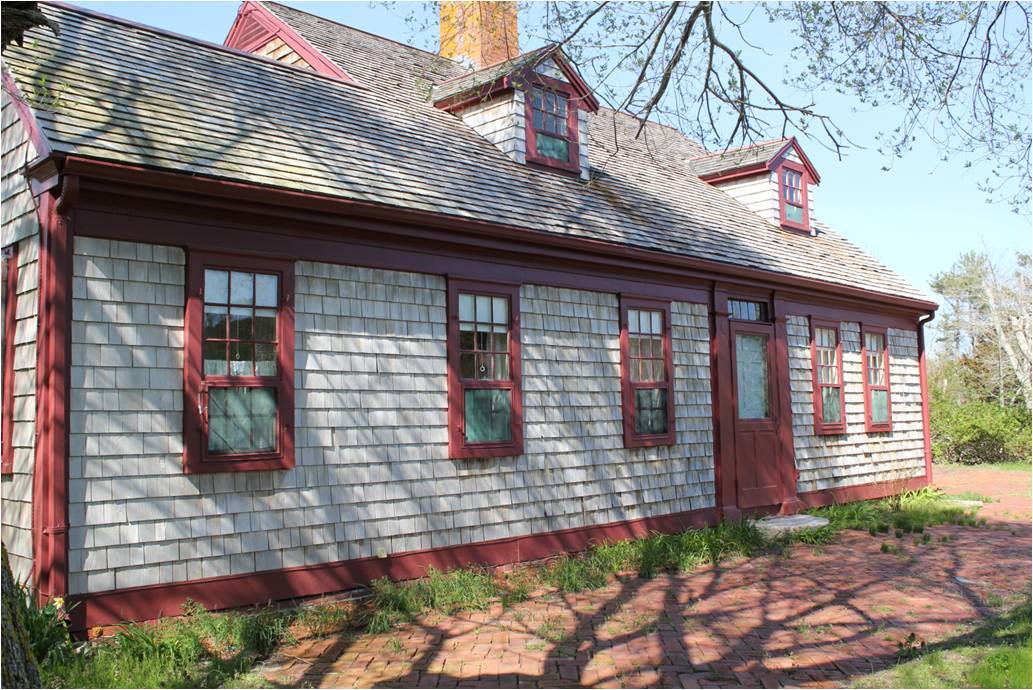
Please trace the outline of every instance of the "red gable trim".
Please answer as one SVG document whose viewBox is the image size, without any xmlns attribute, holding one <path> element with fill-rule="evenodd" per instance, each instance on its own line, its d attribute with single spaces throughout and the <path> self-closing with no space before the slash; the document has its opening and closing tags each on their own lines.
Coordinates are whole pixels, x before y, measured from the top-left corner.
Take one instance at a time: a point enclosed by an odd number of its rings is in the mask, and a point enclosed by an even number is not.
<svg viewBox="0 0 1033 690">
<path fill-rule="evenodd" d="M 261 4 L 247 0 L 240 7 L 236 18 L 224 42 L 224 46 L 250 53 L 274 38 L 279 38 L 319 73 L 340 79 L 354 85 L 360 85 L 357 81 Z"/>
<path fill-rule="evenodd" d="M 40 127 L 30 107 L 24 98 L 6 65 L 2 69 L 2 89 L 8 93 L 36 151 L 36 159 L 46 158 L 51 154 L 52 149 L 45 135 Z"/>
<path fill-rule="evenodd" d="M 511 89 L 517 85 L 539 81 L 543 78 L 533 68 L 550 58 L 554 59 L 572 88 L 572 99 L 578 108 L 594 113 L 599 109 L 599 103 L 586 83 L 560 49 L 545 51 L 533 64 L 518 68 L 491 81 L 435 101 L 433 106 L 450 112 L 481 101 L 489 97 Z M 445 82 L 465 78 L 469 75 L 461 75 Z M 492 65 L 482 69 L 493 69 Z"/>
<path fill-rule="evenodd" d="M 711 184 L 729 181 L 772 171 L 779 167 L 785 154 L 791 149 L 795 150 L 800 159 L 802 164 L 809 174 L 809 180 L 816 184 L 820 183 L 820 177 L 813 165 L 800 146 L 796 138 L 792 136 L 785 145 L 766 161 L 759 162 L 744 166 L 702 175 L 699 178 Z M 750 147 L 741 147 L 737 149 L 729 149 L 726 153 Z M 699 156 L 692 160 L 697 160 L 706 156 Z"/>
<path fill-rule="evenodd" d="M 778 166 L 782 158 L 791 148 L 795 150 L 810 177 L 810 181 L 816 184 L 820 183 L 820 176 L 800 146 L 795 136 L 790 138 L 786 145 L 781 149 L 768 161 L 767 168 L 772 171 Z"/>
</svg>

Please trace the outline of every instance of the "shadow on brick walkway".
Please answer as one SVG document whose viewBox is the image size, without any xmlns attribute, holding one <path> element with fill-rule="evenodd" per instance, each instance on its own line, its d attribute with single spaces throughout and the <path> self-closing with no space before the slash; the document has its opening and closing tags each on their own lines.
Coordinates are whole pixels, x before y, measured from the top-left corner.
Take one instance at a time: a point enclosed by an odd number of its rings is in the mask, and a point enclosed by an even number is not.
<svg viewBox="0 0 1033 690">
<path fill-rule="evenodd" d="M 1030 593 L 1030 524 L 997 522 L 981 529 L 946 526 L 928 529 L 934 540 L 928 545 L 852 532 L 844 533 L 835 544 L 822 547 L 797 546 L 789 557 L 764 557 L 647 580 L 629 577 L 592 592 L 544 597 L 508 608 L 451 616 L 428 616 L 386 635 L 344 635 L 324 640 L 307 641 L 270 659 L 264 670 L 269 683 L 286 686 L 361 687 L 727 687 L 834 686 L 895 663 L 899 643 L 911 633 L 930 644 L 957 637 L 990 611 L 984 601 L 992 593 L 1005 599 Z M 881 552 L 883 540 L 902 546 L 901 554 Z"/>
</svg>

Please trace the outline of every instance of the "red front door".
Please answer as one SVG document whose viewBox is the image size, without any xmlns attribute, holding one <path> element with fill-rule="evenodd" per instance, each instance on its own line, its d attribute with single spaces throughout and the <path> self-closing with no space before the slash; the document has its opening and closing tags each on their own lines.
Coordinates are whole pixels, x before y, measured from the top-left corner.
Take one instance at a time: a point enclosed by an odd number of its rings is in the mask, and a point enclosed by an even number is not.
<svg viewBox="0 0 1033 690">
<path fill-rule="evenodd" d="M 778 435 L 779 418 L 781 412 L 775 377 L 777 369 L 775 365 L 775 333 L 773 324 L 766 323 L 733 321 L 730 325 L 731 351 L 733 366 L 733 387 L 735 466 L 738 507 L 746 509 L 777 504 L 783 500 L 783 464 Z"/>
</svg>

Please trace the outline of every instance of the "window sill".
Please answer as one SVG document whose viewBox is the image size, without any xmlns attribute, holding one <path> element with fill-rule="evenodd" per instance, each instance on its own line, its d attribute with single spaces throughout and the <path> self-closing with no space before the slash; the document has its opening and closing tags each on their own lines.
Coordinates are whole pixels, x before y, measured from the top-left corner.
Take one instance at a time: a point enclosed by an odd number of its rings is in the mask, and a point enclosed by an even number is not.
<svg viewBox="0 0 1033 690">
<path fill-rule="evenodd" d="M 281 470 L 292 469 L 295 465 L 294 458 L 286 456 L 282 453 L 258 453 L 233 456 L 226 459 L 206 459 L 198 461 L 184 461 L 184 470 L 185 474 L 200 474 Z"/>
<path fill-rule="evenodd" d="M 892 433 L 892 424 L 880 424 L 878 425 L 870 423 L 866 425 L 866 433 Z"/>
<path fill-rule="evenodd" d="M 464 446 L 457 449 L 450 449 L 449 455 L 450 459 L 459 460 L 513 456 L 523 454 L 522 444 L 514 443 L 507 443 L 505 444 L 489 444 L 468 446 Z"/>
<path fill-rule="evenodd" d="M 845 425 L 840 425 L 832 426 L 825 425 L 821 426 L 816 426 L 814 430 L 814 434 L 820 436 L 844 435 L 847 433 Z"/>
<path fill-rule="evenodd" d="M 654 435 L 629 435 L 625 437 L 624 448 L 643 448 L 654 447 L 671 446 L 675 444 L 675 436 L 672 431 L 671 433 Z"/>
<path fill-rule="evenodd" d="M 527 152 L 525 155 L 526 162 L 537 166 L 573 173 L 580 173 L 581 168 L 579 159 L 575 158 L 574 161 L 564 161 L 537 155 Z"/>
</svg>

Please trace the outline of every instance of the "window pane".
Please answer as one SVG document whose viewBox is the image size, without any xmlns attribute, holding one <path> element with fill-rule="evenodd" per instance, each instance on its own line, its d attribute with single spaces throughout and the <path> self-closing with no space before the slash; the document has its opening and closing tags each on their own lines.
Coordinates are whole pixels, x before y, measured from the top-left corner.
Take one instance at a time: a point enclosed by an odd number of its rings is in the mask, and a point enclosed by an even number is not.
<svg viewBox="0 0 1033 690">
<path fill-rule="evenodd" d="M 662 320 L 662 313 L 658 311 L 650 312 L 651 322 L 651 328 L 650 332 L 655 335 L 659 335 L 663 333 Z"/>
<path fill-rule="evenodd" d="M 459 299 L 459 308 L 460 320 L 465 321 L 474 321 L 474 299 L 472 295 L 460 294 Z"/>
<path fill-rule="evenodd" d="M 459 340 L 460 344 L 460 349 L 468 351 L 473 350 L 475 346 L 475 339 L 472 324 L 461 324 Z"/>
<path fill-rule="evenodd" d="M 666 389 L 637 389 L 635 393 L 635 420 L 636 434 L 659 434 L 668 432 L 667 395 Z"/>
<path fill-rule="evenodd" d="M 508 325 L 508 300 L 503 297 L 494 297 L 492 300 L 492 320 L 495 324 Z"/>
<path fill-rule="evenodd" d="M 835 331 L 832 329 L 819 327 L 815 329 L 815 339 L 817 347 L 826 348 L 835 348 Z"/>
<path fill-rule="evenodd" d="M 565 161 L 569 161 L 569 142 L 565 139 L 546 134 L 539 131 L 536 135 L 536 143 L 537 151 L 540 156 L 557 160 Z"/>
<path fill-rule="evenodd" d="M 657 359 L 652 359 L 652 381 L 665 381 L 664 368 L 664 364 L 663 360 Z"/>
<path fill-rule="evenodd" d="M 252 309 L 245 307 L 230 307 L 230 325 L 229 330 L 231 339 L 251 340 L 253 337 L 253 313 Z"/>
<path fill-rule="evenodd" d="M 256 309 L 254 313 L 254 340 L 273 341 L 277 340 L 276 329 L 276 309 Z"/>
<path fill-rule="evenodd" d="M 278 277 L 274 275 L 262 274 L 255 275 L 255 302 L 257 306 L 274 307 L 278 306 Z"/>
<path fill-rule="evenodd" d="M 470 379 L 474 378 L 475 370 L 475 355 L 471 353 L 464 353 L 460 355 L 460 376 L 466 379 Z"/>
<path fill-rule="evenodd" d="M 870 390 L 871 398 L 871 421 L 876 424 L 885 423 L 889 420 L 889 396 L 888 391 L 884 390 Z"/>
<path fill-rule="evenodd" d="M 253 304 L 254 294 L 254 274 L 235 271 L 231 273 L 231 304 L 249 305 Z"/>
<path fill-rule="evenodd" d="M 803 222 L 803 206 L 796 206 L 787 203 L 785 206 L 785 216 L 788 221 L 799 223 Z"/>
<path fill-rule="evenodd" d="M 825 423 L 838 423 L 842 422 L 842 413 L 840 396 L 838 388 L 828 387 L 822 387 L 821 391 L 822 403 L 822 421 Z"/>
<path fill-rule="evenodd" d="M 276 392 L 274 388 L 255 388 L 231 387 L 210 389 L 208 396 L 208 451 L 213 454 L 272 451 L 276 449 L 276 417 L 277 413 Z"/>
<path fill-rule="evenodd" d="M 768 374 L 767 337 L 762 335 L 743 334 L 736 335 L 736 368 L 739 417 L 743 419 L 764 419 L 770 417 Z"/>
<path fill-rule="evenodd" d="M 476 378 L 480 380 L 488 380 L 491 376 L 491 364 L 492 360 L 491 355 L 487 354 L 478 353 L 474 356 L 476 357 Z"/>
<path fill-rule="evenodd" d="M 206 306 L 204 310 L 204 338 L 227 339 L 228 310 L 224 307 L 220 307 Z"/>
<path fill-rule="evenodd" d="M 205 375 L 225 375 L 228 373 L 227 368 L 227 344 L 224 342 L 205 342 L 203 349 L 204 371 Z"/>
<path fill-rule="evenodd" d="M 662 357 L 663 353 L 663 340 L 660 338 L 650 338 L 651 348 L 651 352 L 650 354 L 654 357 Z"/>
<path fill-rule="evenodd" d="M 491 299 L 489 296 L 477 295 L 475 300 L 476 302 L 476 320 L 483 323 L 491 323 Z"/>
<path fill-rule="evenodd" d="M 228 303 L 228 273 L 225 271 L 206 269 L 204 273 L 204 298 L 206 302 L 224 304 Z"/>
<path fill-rule="evenodd" d="M 474 443 L 483 442 L 502 442 L 511 440 L 510 408 L 511 392 L 507 390 L 489 389 L 464 390 L 464 414 L 465 441 Z"/>
<path fill-rule="evenodd" d="M 628 309 L 628 324 L 629 332 L 634 333 L 640 333 L 640 314 L 639 310 L 633 309 Z"/>
<path fill-rule="evenodd" d="M 255 345 L 256 373 L 257 376 L 273 376 L 277 374 L 276 345 L 271 343 L 265 344 L 260 343 Z"/>
<path fill-rule="evenodd" d="M 509 356 L 504 354 L 500 355 L 494 355 L 494 378 L 497 380 L 510 380 L 509 363 Z"/>
<path fill-rule="evenodd" d="M 235 342 L 230 344 L 230 375 L 235 376 L 248 376 L 253 375 L 253 344 L 249 342 Z"/>
<path fill-rule="evenodd" d="M 508 330 L 502 327 L 495 327 L 492 337 L 492 350 L 496 352 L 508 352 Z"/>
</svg>

